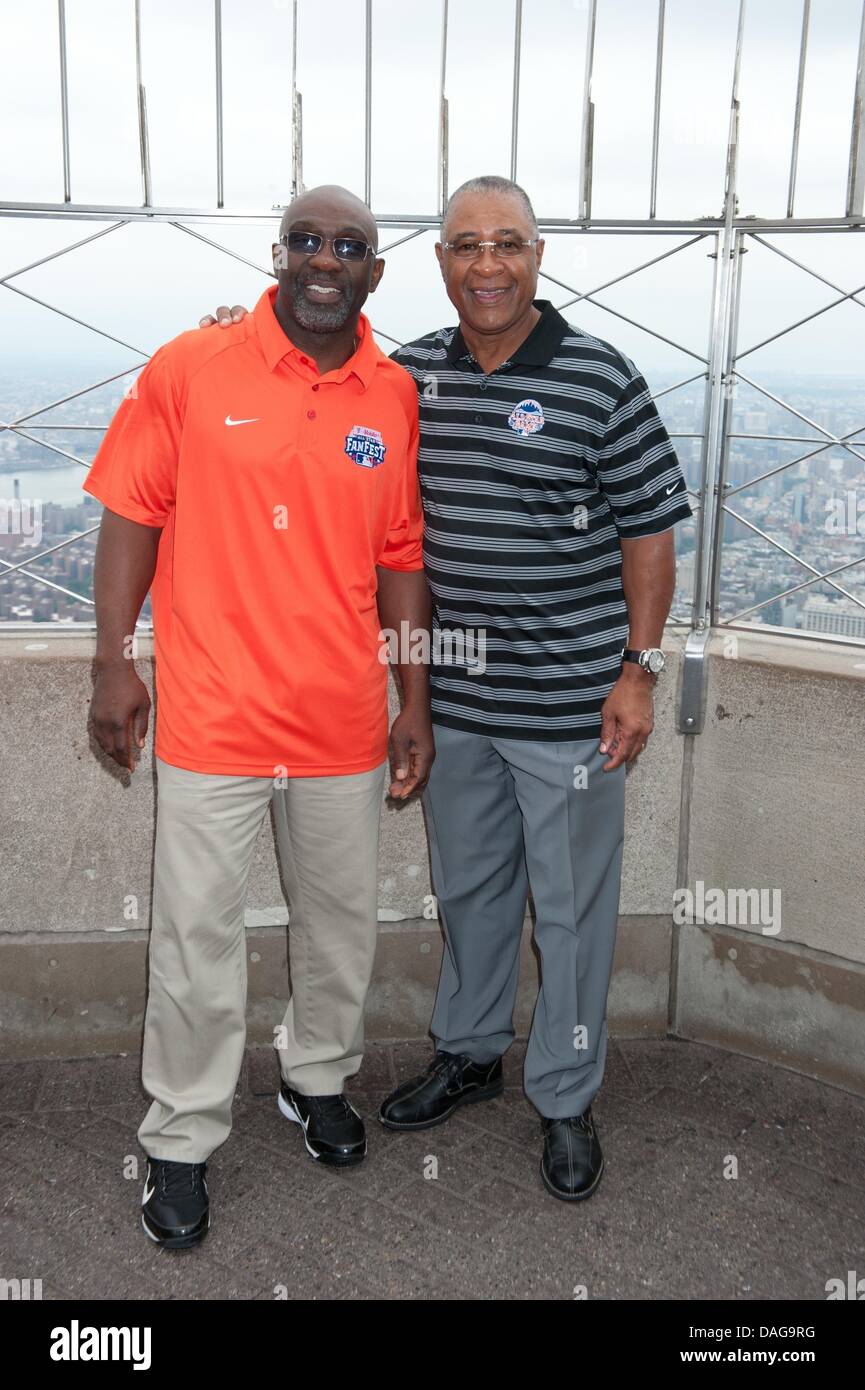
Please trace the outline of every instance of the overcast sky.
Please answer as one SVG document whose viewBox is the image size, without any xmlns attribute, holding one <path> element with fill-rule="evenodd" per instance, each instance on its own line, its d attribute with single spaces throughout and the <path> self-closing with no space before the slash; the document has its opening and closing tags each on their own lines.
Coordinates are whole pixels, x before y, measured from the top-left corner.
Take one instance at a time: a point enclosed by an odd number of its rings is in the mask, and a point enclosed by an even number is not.
<svg viewBox="0 0 865 1390">
<path fill-rule="evenodd" d="M 269 281 L 171 226 L 131 225 L 14 282 L 148 353 L 221 301 L 253 303 Z M 667 0 L 658 209 L 660 216 L 686 218 L 720 214 L 738 0 Z M 372 203 L 379 215 L 435 212 L 441 7 L 437 0 L 374 0 Z M 215 202 L 215 116 L 212 0 L 142 0 L 143 79 L 147 92 L 154 203 L 164 206 L 207 207 Z M 223 0 L 226 205 L 263 214 L 289 197 L 291 172 L 291 0 Z M 141 203 L 135 90 L 133 0 L 66 0 L 73 202 L 123 205 Z M 576 216 L 587 15 L 585 0 L 524 0 L 518 171 L 541 216 Z M 595 217 L 648 216 L 657 0 L 599 0 L 593 96 L 596 105 L 593 210 Z M 0 94 L 0 200 L 62 201 L 56 0 L 0 0 L 0 50 L 6 56 Z M 301 0 L 298 39 L 298 85 L 304 97 L 304 182 L 340 182 L 363 194 L 364 0 Z M 785 210 L 802 4 L 797 0 L 748 0 L 741 91 L 740 213 L 781 217 Z M 509 0 L 451 0 L 446 84 L 450 107 L 450 187 L 474 173 L 509 171 L 514 10 Z M 795 214 L 841 216 L 844 210 L 861 0 L 813 0 Z M 706 348 L 712 264 L 705 241 L 601 295 L 607 304 L 703 354 Z M 0 296 L 3 329 L 0 368 L 37 357 L 88 377 L 93 366 L 119 369 L 139 359 L 3 289 Z M 398 339 L 455 321 L 440 284 L 429 233 L 392 251 L 380 290 L 367 308 L 376 326 Z M 746 347 L 829 300 L 832 292 L 764 248 L 754 247 L 745 259 L 740 341 Z M 865 359 L 865 311 L 849 302 L 750 359 L 751 369 L 857 373 Z M 675 238 L 580 235 L 549 240 L 544 268 L 583 291 L 677 243 Z M 623 348 L 647 372 L 690 373 L 700 363 L 585 302 L 567 312 L 572 321 Z M 849 290 L 865 282 L 865 234 L 778 236 L 775 243 Z M 98 229 L 98 224 L 0 218 L 0 276 Z M 269 260 L 270 226 L 194 225 L 198 231 L 266 266 Z M 569 296 L 542 281 L 540 293 L 560 303 Z"/>
</svg>

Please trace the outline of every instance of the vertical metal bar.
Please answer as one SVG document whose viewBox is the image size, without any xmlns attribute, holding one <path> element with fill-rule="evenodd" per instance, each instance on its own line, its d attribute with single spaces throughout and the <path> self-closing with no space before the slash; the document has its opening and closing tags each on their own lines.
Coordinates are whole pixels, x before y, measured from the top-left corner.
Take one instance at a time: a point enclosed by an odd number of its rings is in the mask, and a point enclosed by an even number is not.
<svg viewBox="0 0 865 1390">
<path fill-rule="evenodd" d="M 222 46 L 222 19 L 221 0 L 214 0 L 215 66 L 216 122 L 217 188 L 217 207 L 221 209 L 224 205 L 224 163 L 223 140 L 223 69 Z"/>
<path fill-rule="evenodd" d="M 448 102 L 445 94 L 448 33 L 448 0 L 443 0 L 442 11 L 440 68 L 440 102 L 438 168 L 438 212 L 440 216 L 443 214 L 448 195 Z"/>
<path fill-rule="evenodd" d="M 591 214 L 592 164 L 594 107 L 591 98 L 591 89 L 596 21 L 597 0 L 589 0 L 587 23 L 586 57 L 582 122 L 582 138 L 580 168 L 580 219 L 587 221 Z"/>
<path fill-rule="evenodd" d="M 366 0 L 365 13 L 365 94 L 364 117 L 364 200 L 369 207 L 371 203 L 372 102 L 372 0 Z"/>
<path fill-rule="evenodd" d="M 863 11 L 860 32 L 859 49 L 851 137 L 851 145 L 846 205 L 846 216 L 851 217 L 861 216 L 865 207 L 865 2 L 863 2 Z"/>
<path fill-rule="evenodd" d="M 302 99 L 297 89 L 297 55 L 298 45 L 297 32 L 298 0 L 293 0 L 292 9 L 292 49 L 291 94 L 292 158 L 292 199 L 298 196 L 303 190 L 302 163 Z"/>
<path fill-rule="evenodd" d="M 696 532 L 694 588 L 692 596 L 692 629 L 699 630 L 705 627 L 707 581 L 700 578 L 712 563 L 707 553 L 710 548 L 711 529 L 705 525 L 707 513 L 711 510 L 714 480 L 709 442 L 713 400 L 713 386 L 717 371 L 718 339 L 721 320 L 721 237 L 717 232 L 714 237 L 714 262 L 708 352 L 708 364 L 701 431 L 702 435 L 700 466 L 700 494 L 701 504 Z"/>
<path fill-rule="evenodd" d="M 302 93 L 298 92 L 296 99 L 296 116 L 295 127 L 296 147 L 297 193 L 303 193 L 305 186 L 303 172 L 303 124 Z"/>
<path fill-rule="evenodd" d="M 724 444 L 723 437 L 724 405 L 729 383 L 731 310 L 734 285 L 734 261 L 737 257 L 737 242 L 733 224 L 736 208 L 736 182 L 738 155 L 739 111 L 739 82 L 744 24 L 745 0 L 740 0 L 736 48 L 731 98 L 724 200 L 725 224 L 717 243 L 718 264 L 716 269 L 709 356 L 708 404 L 702 456 L 702 500 L 695 572 L 693 623 L 696 630 L 702 630 L 711 620 L 713 576 L 719 561 L 713 543 L 716 532 L 716 517 L 719 507 L 719 475 Z"/>
<path fill-rule="evenodd" d="M 513 65 L 510 167 L 510 179 L 516 181 L 518 137 L 519 105 L 522 18 L 522 0 L 515 0 L 514 60 Z"/>
<path fill-rule="evenodd" d="M 720 434 L 720 445 L 716 478 L 717 502 L 713 543 L 713 568 L 709 599 L 708 621 L 711 625 L 717 622 L 718 616 L 725 516 L 722 506 L 725 486 L 730 443 L 730 430 L 733 408 L 733 394 L 735 387 L 735 371 L 740 306 L 745 232 L 737 230 L 731 272 L 731 310 L 724 369 L 725 385 Z"/>
<path fill-rule="evenodd" d="M 810 14 L 810 0 L 803 0 L 803 9 L 796 96 L 787 203 L 787 218 L 793 218 L 795 187 L 797 173 L 801 116 Z"/>
<path fill-rule="evenodd" d="M 68 98 L 65 0 L 58 0 L 58 21 L 60 73 L 63 176 L 64 202 L 69 203 L 71 199 L 70 156 Z"/>
<path fill-rule="evenodd" d="M 139 125 L 139 136 L 143 202 L 144 207 L 152 206 L 148 134 L 146 108 L 146 94 L 142 81 L 140 0 L 135 0 L 135 34 L 136 78 Z"/>
<path fill-rule="evenodd" d="M 665 25 L 665 0 L 659 0 L 658 13 L 655 80 L 651 168 L 650 199 L 649 218 L 655 218 L 656 213 L 658 169 L 659 129 Z"/>
</svg>

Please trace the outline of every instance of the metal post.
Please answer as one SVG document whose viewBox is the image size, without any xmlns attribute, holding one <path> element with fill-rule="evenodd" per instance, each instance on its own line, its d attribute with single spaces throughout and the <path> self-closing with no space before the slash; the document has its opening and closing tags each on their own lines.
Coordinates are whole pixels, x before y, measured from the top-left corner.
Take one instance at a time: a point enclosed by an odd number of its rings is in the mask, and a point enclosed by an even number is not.
<svg viewBox="0 0 865 1390">
<path fill-rule="evenodd" d="M 590 0 L 587 21 L 587 39 L 582 126 L 582 137 L 580 171 L 580 220 L 588 220 L 591 215 L 591 208 L 594 106 L 591 99 L 591 89 L 596 21 L 596 8 L 597 0 Z"/>
<path fill-rule="evenodd" d="M 65 204 L 71 202 L 70 156 L 68 98 L 65 0 L 58 0 L 59 59 L 60 63 L 62 156 L 63 160 L 63 196 Z"/>
<path fill-rule="evenodd" d="M 365 15 L 365 91 L 364 114 L 364 201 L 371 207 L 372 196 L 371 192 L 372 110 L 372 0 L 366 0 Z"/>
<path fill-rule="evenodd" d="M 694 627 L 701 627 L 711 621 L 710 604 L 712 560 L 711 541 L 717 504 L 717 481 L 723 444 L 722 427 L 729 355 L 729 341 L 736 235 L 733 225 L 736 202 L 736 181 L 738 150 L 739 107 L 738 88 L 741 58 L 745 0 L 740 0 L 739 19 L 731 101 L 724 201 L 724 225 L 717 248 L 718 261 L 714 287 L 709 358 L 708 412 L 703 461 L 703 499 L 693 615 Z"/>
<path fill-rule="evenodd" d="M 859 47 L 851 138 L 851 145 L 847 192 L 846 213 L 847 217 L 861 217 L 865 208 L 865 0 L 863 0 L 863 10 L 860 31 Z"/>
<path fill-rule="evenodd" d="M 448 32 L 448 0 L 443 0 L 442 11 L 440 66 L 440 103 L 439 126 L 438 175 L 438 215 L 443 215 L 448 196 L 448 102 L 445 94 Z"/>
<path fill-rule="evenodd" d="M 298 0 L 293 0 L 292 13 L 292 53 L 291 98 L 292 148 L 292 198 L 297 197 L 303 190 L 302 163 L 302 97 L 297 88 L 297 8 Z"/>
<path fill-rule="evenodd" d="M 725 384 L 720 435 L 720 447 L 717 461 L 715 525 L 712 548 L 712 575 L 709 596 L 708 624 L 717 623 L 718 613 L 725 512 L 723 507 L 730 439 L 730 429 L 736 380 L 735 368 L 741 293 L 745 233 L 739 229 L 735 234 L 735 239 L 731 271 L 731 308 L 724 367 Z"/>
<path fill-rule="evenodd" d="M 222 50 L 222 23 L 221 0 L 214 0 L 215 67 L 216 121 L 217 194 L 217 207 L 221 209 L 224 205 L 224 169 L 223 146 L 223 73 Z"/>
<path fill-rule="evenodd" d="M 701 463 L 701 501 L 695 569 L 695 587 L 692 622 L 695 634 L 706 632 L 713 621 L 713 592 L 717 563 L 714 545 L 720 507 L 720 481 L 725 444 L 725 430 L 729 415 L 732 356 L 731 331 L 735 316 L 737 274 L 740 246 L 735 225 L 739 119 L 739 82 L 744 24 L 745 0 L 740 1 L 730 112 L 724 200 L 724 227 L 717 240 L 712 309 L 706 406 L 704 414 L 704 438 Z M 691 677 L 683 689 L 679 712 L 679 729 L 694 734 L 701 728 L 705 678 L 705 642 L 691 642 Z"/>
<path fill-rule="evenodd" d="M 144 207 L 150 207 L 152 203 L 148 134 L 146 108 L 146 94 L 142 81 L 140 0 L 135 0 L 135 34 L 136 78 L 138 109 L 140 157 L 142 184 L 142 199 Z"/>
<path fill-rule="evenodd" d="M 803 10 L 800 45 L 794 120 L 788 188 L 787 216 L 792 218 L 793 212 L 798 160 L 800 128 L 810 14 L 810 0 L 803 0 Z"/>
<path fill-rule="evenodd" d="M 510 179 L 516 182 L 517 164 L 519 101 L 521 46 L 522 12 L 522 0 L 515 0 L 514 59 L 513 63 L 512 96 L 511 143 L 510 158 Z"/>
<path fill-rule="evenodd" d="M 661 96 L 665 16 L 665 0 L 659 0 L 657 36 L 652 145 L 650 191 L 650 204 L 649 217 L 654 218 L 656 214 L 658 166 L 660 108 Z"/>
</svg>

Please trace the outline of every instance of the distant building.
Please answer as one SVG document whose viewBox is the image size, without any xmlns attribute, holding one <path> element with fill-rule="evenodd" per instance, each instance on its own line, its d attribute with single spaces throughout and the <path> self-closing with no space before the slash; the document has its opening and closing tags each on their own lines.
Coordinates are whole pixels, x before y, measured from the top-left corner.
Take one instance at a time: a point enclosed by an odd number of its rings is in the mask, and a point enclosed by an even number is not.
<svg viewBox="0 0 865 1390">
<path fill-rule="evenodd" d="M 860 639 L 865 639 L 865 609 L 844 599 L 835 600 L 819 595 L 812 595 L 803 606 L 801 614 L 802 627 L 809 630 Z"/>
</svg>

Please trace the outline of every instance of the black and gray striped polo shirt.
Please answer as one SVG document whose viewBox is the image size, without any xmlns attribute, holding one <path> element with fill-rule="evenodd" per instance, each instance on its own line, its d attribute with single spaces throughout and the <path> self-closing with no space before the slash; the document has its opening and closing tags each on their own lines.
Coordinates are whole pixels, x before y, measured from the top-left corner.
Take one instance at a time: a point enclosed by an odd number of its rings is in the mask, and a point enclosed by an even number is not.
<svg viewBox="0 0 865 1390">
<path fill-rule="evenodd" d="M 548 301 L 535 300 L 542 317 L 510 359 L 486 376 L 470 353 L 459 328 L 442 329 L 397 349 L 391 356 L 415 378 L 419 393 L 420 423 L 419 474 L 425 514 L 424 558 L 434 604 L 433 628 L 442 650 L 431 671 L 433 723 L 496 737 L 560 741 L 599 737 L 601 706 L 619 674 L 629 624 L 621 580 L 621 539 L 659 533 L 691 515 L 679 462 L 644 379 L 630 359 L 608 343 L 569 325 Z"/>
</svg>

